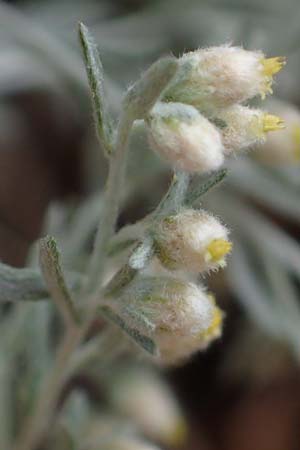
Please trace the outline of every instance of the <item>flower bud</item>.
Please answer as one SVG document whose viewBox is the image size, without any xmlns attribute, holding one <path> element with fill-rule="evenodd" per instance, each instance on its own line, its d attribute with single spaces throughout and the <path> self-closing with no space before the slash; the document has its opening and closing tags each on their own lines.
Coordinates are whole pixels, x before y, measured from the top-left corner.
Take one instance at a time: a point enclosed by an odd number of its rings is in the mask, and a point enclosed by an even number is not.
<svg viewBox="0 0 300 450">
<path fill-rule="evenodd" d="M 115 376 L 110 381 L 109 392 L 110 401 L 115 408 L 125 416 L 134 421 L 148 437 L 161 442 L 168 446 L 179 445 L 184 441 L 186 434 L 186 425 L 178 404 L 175 399 L 169 387 L 162 377 L 149 368 L 141 367 L 134 367 L 121 368 Z"/>
<path fill-rule="evenodd" d="M 228 238 L 228 230 L 214 217 L 203 210 L 198 211 L 189 209 L 172 216 L 167 217 L 158 224 L 155 235 L 155 242 L 157 255 L 162 264 L 170 270 L 183 269 L 194 273 L 214 270 L 225 266 L 225 258 L 231 249 L 231 244 Z"/>
<path fill-rule="evenodd" d="M 284 124 L 283 120 L 276 116 L 267 113 L 258 109 L 253 109 L 239 105 L 235 105 L 222 111 L 218 115 L 218 119 L 224 120 L 224 126 L 222 129 L 223 142 L 226 154 L 230 154 L 248 148 L 257 144 L 265 142 L 268 132 L 280 130 L 284 128 Z"/>
<path fill-rule="evenodd" d="M 204 348 L 221 333 L 222 314 L 211 295 L 207 294 L 204 289 L 195 284 L 172 278 L 164 277 L 159 278 L 153 277 L 141 277 L 131 284 L 119 299 L 110 302 L 110 306 L 115 308 L 124 321 L 142 334 L 149 334 L 148 329 L 142 329 L 141 322 L 136 318 L 140 315 L 152 324 L 151 337 L 155 342 L 159 353 L 156 361 L 163 364 L 178 364 L 197 351 Z M 133 317 L 132 310 L 135 313 Z"/>
<path fill-rule="evenodd" d="M 217 128 L 197 111 L 193 106 L 176 103 L 158 103 L 156 107 L 152 110 L 147 121 L 149 142 L 151 147 L 162 157 L 168 161 L 175 167 L 188 172 L 207 172 L 215 170 L 221 166 L 224 160 L 221 136 Z"/>
<path fill-rule="evenodd" d="M 181 66 L 178 74 L 165 93 L 165 100 L 185 103 L 193 105 L 205 112 L 211 113 L 218 109 L 227 107 L 237 103 L 243 102 L 259 94 L 264 98 L 267 94 L 272 92 L 273 75 L 280 71 L 286 61 L 282 57 L 265 58 L 262 52 L 247 51 L 241 47 L 222 46 L 200 49 L 183 55 L 180 60 Z"/>
<path fill-rule="evenodd" d="M 271 103 L 272 110 L 276 111 L 284 120 L 285 128 L 275 133 L 271 133 L 265 143 L 258 148 L 254 155 L 255 158 L 268 165 L 274 166 L 281 165 L 291 165 L 300 163 L 300 113 L 298 109 L 292 105 L 284 102 L 275 101 Z"/>
</svg>

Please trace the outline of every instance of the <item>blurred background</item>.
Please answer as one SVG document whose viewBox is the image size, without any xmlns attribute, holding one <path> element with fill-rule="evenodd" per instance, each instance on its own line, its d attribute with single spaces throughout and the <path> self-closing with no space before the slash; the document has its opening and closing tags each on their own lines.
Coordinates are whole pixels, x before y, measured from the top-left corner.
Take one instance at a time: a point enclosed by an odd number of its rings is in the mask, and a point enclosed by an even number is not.
<svg viewBox="0 0 300 450">
<path fill-rule="evenodd" d="M 0 257 L 2 262 L 18 267 L 35 264 L 34 241 L 47 231 L 58 237 L 68 266 L 82 267 L 95 229 L 99 212 L 99 192 L 104 183 L 107 167 L 95 137 L 86 77 L 77 38 L 77 24 L 79 20 L 88 25 L 98 44 L 104 68 L 107 97 L 112 112 L 117 116 L 124 90 L 159 56 L 172 53 L 178 55 L 201 46 L 216 45 L 228 42 L 250 49 L 262 49 L 267 56 L 286 55 L 288 63 L 273 86 L 276 97 L 297 107 L 300 103 L 300 4 L 298 0 L 182 0 L 20 0 L 0 3 Z M 249 154 L 230 163 L 228 180 L 206 198 L 207 207 L 225 220 L 231 230 L 234 249 L 228 269 L 207 279 L 226 315 L 223 337 L 204 354 L 200 354 L 182 368 L 168 371 L 168 376 L 189 418 L 191 429 L 186 449 L 209 450 L 300 450 L 300 385 L 299 374 L 300 352 L 300 163 L 276 165 L 259 162 Z M 136 221 L 152 209 L 166 189 L 170 175 L 169 171 L 148 149 L 143 130 L 137 129 L 132 138 L 129 174 L 119 226 Z"/>
</svg>

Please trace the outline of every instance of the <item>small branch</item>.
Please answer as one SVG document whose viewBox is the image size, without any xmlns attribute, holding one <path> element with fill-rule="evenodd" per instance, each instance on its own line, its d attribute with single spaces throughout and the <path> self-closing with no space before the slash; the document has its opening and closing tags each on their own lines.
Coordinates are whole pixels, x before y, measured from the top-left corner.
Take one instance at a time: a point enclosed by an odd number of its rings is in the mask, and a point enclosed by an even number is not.
<svg viewBox="0 0 300 450">
<path fill-rule="evenodd" d="M 186 172 L 178 171 L 174 173 L 173 178 L 167 192 L 161 201 L 152 215 L 152 219 L 155 219 L 161 216 L 164 216 L 172 213 L 181 206 L 184 201 L 189 186 L 190 176 Z"/>
<path fill-rule="evenodd" d="M 68 363 L 74 351 L 77 347 L 83 336 L 83 331 L 77 328 L 72 328 L 67 334 L 58 352 L 54 366 L 49 375 L 46 379 L 41 389 L 41 394 L 38 399 L 37 405 L 33 414 L 26 422 L 24 427 L 15 445 L 14 450 L 36 450 L 43 438 L 53 419 L 53 415 L 63 386 L 65 381 L 66 369 Z"/>
<path fill-rule="evenodd" d="M 124 342 L 126 346 L 126 341 L 122 340 L 121 343 L 119 336 L 114 327 L 107 325 L 102 331 L 100 335 L 96 336 L 76 350 L 73 354 L 67 369 L 67 375 L 68 379 L 80 372 L 83 368 L 85 369 L 92 363 L 96 362 L 98 366 L 106 365 L 114 359 L 119 354 L 124 351 Z M 105 362 L 99 355 L 102 355 L 106 354 Z"/>
<path fill-rule="evenodd" d="M 48 236 L 40 240 L 40 265 L 46 284 L 51 295 L 67 326 L 71 327 L 78 323 L 79 319 L 77 312 L 74 307 L 72 297 L 67 287 L 60 263 L 60 257 L 55 240 L 52 237 Z"/>
<path fill-rule="evenodd" d="M 120 229 L 113 237 L 109 243 L 107 247 L 107 252 L 108 256 L 114 256 L 120 252 L 129 248 L 138 241 L 142 239 L 145 233 L 146 225 L 146 220 L 138 222 L 133 224 L 127 225 Z"/>
<path fill-rule="evenodd" d="M 123 109 L 119 123 L 114 151 L 111 156 L 110 161 L 110 165 L 101 219 L 97 233 L 93 252 L 88 273 L 88 283 L 85 287 L 85 291 L 90 293 L 95 289 L 99 291 L 101 288 L 103 271 L 107 245 L 114 233 L 115 225 L 117 220 L 121 195 L 126 169 L 126 156 L 130 132 L 133 125 L 134 121 L 140 118 L 144 118 L 149 111 L 154 105 L 167 85 L 176 73 L 178 66 L 178 62 L 176 58 L 172 57 L 166 57 L 154 63 L 134 85 L 129 90 L 124 100 Z"/>
<path fill-rule="evenodd" d="M 119 211 L 119 207 L 126 168 L 126 153 L 130 131 L 134 121 L 124 113 L 120 120 L 117 136 L 115 151 L 111 159 L 103 207 L 101 215 L 102 215 L 98 229 L 88 272 L 88 284 L 85 289 L 90 292 L 101 285 L 103 272 L 104 268 L 105 252 L 107 244 L 113 235 Z"/>
</svg>

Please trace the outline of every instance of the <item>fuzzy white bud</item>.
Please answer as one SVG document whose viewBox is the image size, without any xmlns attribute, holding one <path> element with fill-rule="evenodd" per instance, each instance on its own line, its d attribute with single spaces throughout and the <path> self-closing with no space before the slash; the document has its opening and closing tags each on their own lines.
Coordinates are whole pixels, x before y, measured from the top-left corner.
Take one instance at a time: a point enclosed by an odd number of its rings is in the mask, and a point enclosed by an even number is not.
<svg viewBox="0 0 300 450">
<path fill-rule="evenodd" d="M 225 258 L 231 249 L 231 244 L 228 238 L 228 231 L 224 225 L 217 219 L 203 210 L 198 211 L 189 209 L 163 219 L 157 226 L 155 234 L 156 252 L 162 264 L 170 270 L 183 269 L 194 273 L 205 272 L 218 269 L 225 266 Z"/>
<path fill-rule="evenodd" d="M 278 101 L 270 103 L 270 107 L 284 119 L 285 128 L 275 133 L 271 133 L 265 143 L 257 149 L 254 155 L 255 158 L 268 165 L 273 166 L 279 166 L 281 165 L 286 166 L 300 163 L 300 112 L 296 107 L 288 103 Z"/>
<path fill-rule="evenodd" d="M 149 320 L 155 326 L 151 333 L 151 337 L 155 342 L 159 352 L 157 361 L 162 364 L 178 364 L 194 353 L 204 348 L 221 333 L 222 314 L 211 295 L 207 294 L 204 289 L 195 284 L 173 278 L 163 277 L 159 278 L 153 277 L 145 278 L 141 277 L 131 284 L 119 299 L 110 302 L 110 307 L 116 308 L 117 312 L 125 322 L 143 334 L 147 334 L 148 330 L 142 329 L 140 320 L 135 319 L 140 315 Z M 135 311 L 135 317 L 130 312 Z"/>
<path fill-rule="evenodd" d="M 284 128 L 284 124 L 283 120 L 276 116 L 267 113 L 261 110 L 249 108 L 241 105 L 235 105 L 219 112 L 218 119 L 222 121 L 222 136 L 226 155 L 243 150 L 266 141 L 268 132 L 280 130 Z"/>
<path fill-rule="evenodd" d="M 220 132 L 212 123 L 203 116 L 193 106 L 170 102 L 172 103 L 158 103 L 151 112 L 147 121 L 149 142 L 151 147 L 163 158 L 169 162 L 175 167 L 188 172 L 207 172 L 215 170 L 221 166 L 224 160 L 223 153 L 223 147 Z"/>
<path fill-rule="evenodd" d="M 109 393 L 110 400 L 113 406 L 125 416 L 134 421 L 146 435 L 155 440 L 171 446 L 182 444 L 186 436 L 186 425 L 178 404 L 175 399 L 167 383 L 155 372 L 149 368 L 134 366 L 136 367 L 121 367 L 117 374 L 110 380 Z"/>
<path fill-rule="evenodd" d="M 237 103 L 243 102 L 259 94 L 264 98 L 267 93 L 272 93 L 271 87 L 274 75 L 282 68 L 285 63 L 284 59 L 279 57 L 271 58 L 266 58 L 262 52 L 247 51 L 242 48 L 226 45 L 204 49 L 201 49 L 182 55 L 179 71 L 174 81 L 165 93 L 165 98 L 169 101 L 176 101 L 193 105 L 203 111 L 210 113 L 218 109 L 227 107 Z"/>
</svg>

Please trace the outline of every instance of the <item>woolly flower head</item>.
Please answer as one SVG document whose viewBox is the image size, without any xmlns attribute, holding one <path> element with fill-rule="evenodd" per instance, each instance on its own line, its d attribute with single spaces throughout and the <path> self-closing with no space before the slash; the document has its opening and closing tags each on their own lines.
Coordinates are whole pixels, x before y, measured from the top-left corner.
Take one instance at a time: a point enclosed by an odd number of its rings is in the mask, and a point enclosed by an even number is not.
<svg viewBox="0 0 300 450">
<path fill-rule="evenodd" d="M 281 165 L 291 165 L 300 163 L 300 113 L 298 109 L 291 104 L 283 102 L 277 100 L 270 102 L 270 107 L 284 119 L 285 127 L 280 131 L 270 135 L 265 143 L 257 149 L 254 155 L 257 159 L 268 165 L 274 166 Z"/>
<path fill-rule="evenodd" d="M 164 219 L 158 224 L 155 235 L 157 255 L 163 265 L 171 270 L 180 269 L 184 269 L 194 273 L 201 272 L 205 272 L 217 269 L 225 266 L 225 258 L 231 249 L 231 244 L 228 238 L 228 230 L 214 217 L 203 210 L 198 211 L 189 209 Z"/>
<path fill-rule="evenodd" d="M 216 127 L 204 117 L 192 106 L 172 102 L 170 103 L 158 103 L 151 112 L 147 121 L 149 142 L 151 147 L 162 157 L 168 161 L 174 166 L 182 170 L 190 172 L 208 172 L 216 169 L 222 165 L 224 159 L 223 154 L 223 147 L 220 133 Z"/>
<path fill-rule="evenodd" d="M 186 435 L 186 425 L 178 404 L 175 399 L 167 383 L 155 372 L 149 368 L 134 366 L 136 367 L 122 367 L 111 381 L 110 392 L 110 400 L 113 406 L 125 416 L 133 420 L 137 423 L 143 432 L 148 436 L 153 439 L 161 442 L 168 446 L 181 444 L 184 440 Z"/>
<path fill-rule="evenodd" d="M 257 144 L 265 142 L 268 132 L 280 130 L 284 128 L 284 123 L 282 119 L 274 115 L 269 114 L 261 110 L 249 108 L 241 105 L 235 105 L 222 111 L 218 114 L 218 118 L 225 122 L 224 123 L 222 129 L 223 142 L 226 154 L 230 154 L 250 147 Z"/>
<path fill-rule="evenodd" d="M 222 315 L 212 296 L 206 293 L 204 289 L 196 284 L 168 277 L 141 277 L 129 286 L 120 299 L 110 303 L 111 307 L 116 308 L 119 315 L 128 323 L 143 334 L 148 334 L 149 330 L 145 329 L 137 318 L 140 315 L 153 325 L 154 329 L 151 329 L 151 336 L 154 340 L 159 351 L 158 362 L 162 364 L 177 364 L 184 360 L 198 350 L 206 348 L 211 341 L 220 335 L 222 319 Z"/>
<path fill-rule="evenodd" d="M 227 107 L 237 103 L 243 102 L 259 94 L 264 99 L 267 93 L 272 93 L 273 76 L 282 68 L 285 63 L 284 59 L 280 57 L 266 58 L 262 52 L 248 51 L 241 48 L 228 45 L 197 50 L 183 55 L 180 61 L 181 65 L 177 76 L 164 95 L 167 100 L 176 101 L 193 105 L 203 111 L 210 113 L 218 109 Z"/>
</svg>

